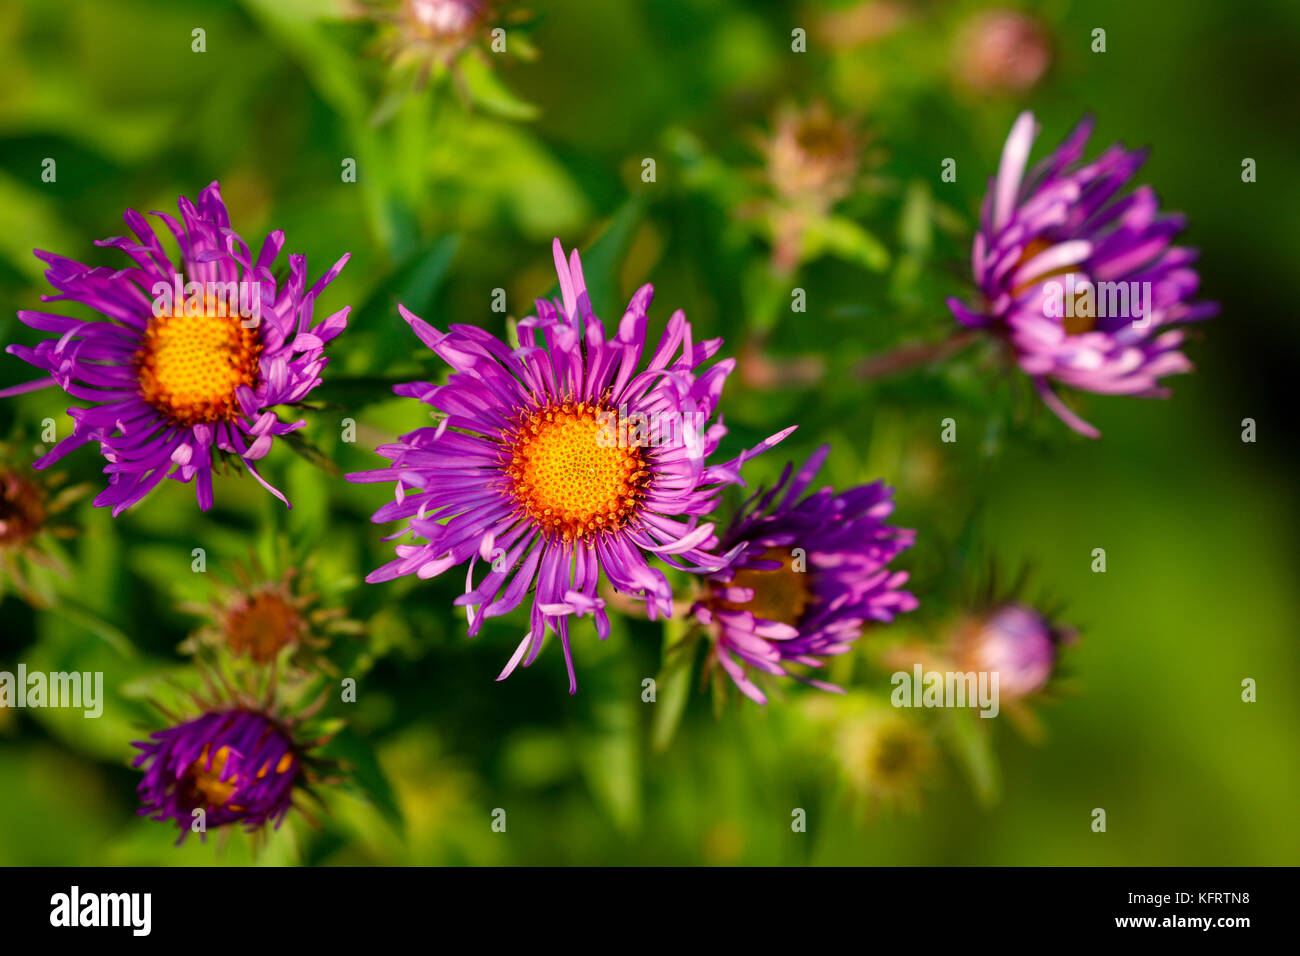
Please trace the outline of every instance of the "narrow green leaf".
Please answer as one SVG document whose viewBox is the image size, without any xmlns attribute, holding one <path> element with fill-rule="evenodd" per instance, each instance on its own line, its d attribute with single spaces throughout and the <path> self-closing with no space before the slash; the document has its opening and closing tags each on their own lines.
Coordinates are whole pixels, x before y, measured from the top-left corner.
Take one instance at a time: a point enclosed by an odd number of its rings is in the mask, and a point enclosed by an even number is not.
<svg viewBox="0 0 1300 956">
<path fill-rule="evenodd" d="M 673 738 L 684 714 L 689 695 L 695 642 L 690 637 L 690 626 L 681 615 L 664 620 L 664 643 L 662 668 L 656 679 L 657 698 L 652 723 L 652 743 L 656 753 L 665 751 Z"/>
<path fill-rule="evenodd" d="M 888 267 L 891 258 L 888 249 L 873 235 L 855 221 L 840 216 L 828 216 L 812 220 L 805 231 L 803 242 L 804 260 L 810 260 L 824 254 L 828 254 L 863 266 L 873 271 L 882 271 Z"/>
<path fill-rule="evenodd" d="M 392 787 L 370 744 L 357 738 L 350 730 L 344 729 L 320 750 L 321 755 L 339 761 L 349 783 L 380 812 L 401 833 L 405 828 L 405 822 Z"/>
<path fill-rule="evenodd" d="M 332 477 L 339 477 L 342 473 L 340 468 L 317 447 L 302 435 L 301 431 L 294 431 L 281 436 L 286 442 L 290 448 L 308 462 L 324 471 Z"/>
<path fill-rule="evenodd" d="M 490 65 L 478 57 L 471 55 L 461 58 L 457 66 L 472 103 L 498 116 L 509 119 L 524 120 L 534 119 L 539 112 L 536 106 L 523 100 L 507 87 Z"/>
<path fill-rule="evenodd" d="M 973 711 L 954 711 L 946 714 L 944 728 L 982 806 L 990 806 L 997 802 L 1000 790 L 996 762 L 992 750 L 992 734 L 982 725 L 984 721 Z"/>
</svg>

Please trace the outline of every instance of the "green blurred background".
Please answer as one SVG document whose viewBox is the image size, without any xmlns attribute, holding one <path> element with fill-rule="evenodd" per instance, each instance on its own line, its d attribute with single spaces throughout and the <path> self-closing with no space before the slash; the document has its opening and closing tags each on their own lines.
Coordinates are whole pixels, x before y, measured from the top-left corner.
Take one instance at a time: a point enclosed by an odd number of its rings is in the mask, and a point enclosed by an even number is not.
<svg viewBox="0 0 1300 956">
<path fill-rule="evenodd" d="M 702 336 L 725 335 L 728 355 L 751 343 L 767 362 L 821 361 L 812 380 L 766 390 L 738 371 L 724 396 L 729 450 L 793 422 L 801 431 L 746 472 L 752 486 L 827 440 L 835 447 L 823 478 L 840 486 L 882 477 L 898 489 L 897 523 L 919 529 L 918 545 L 901 559 L 923 604 L 895 633 L 932 638 L 986 559 L 1032 567 L 1034 591 L 1058 600 L 1083 639 L 1068 652 L 1069 685 L 1039 712 L 1046 735 L 1033 744 L 997 720 L 992 772 L 940 729 L 919 808 L 864 807 L 811 727 L 817 691 L 781 688 L 766 709 L 732 697 L 718 713 L 695 681 L 677 734 L 656 747 L 656 707 L 641 700 L 641 681 L 659 672 L 662 629 L 623 619 L 603 646 L 585 621 L 575 630 L 579 694 L 569 697 L 557 647 L 502 684 L 493 681 L 523 631 L 522 617 L 493 621 L 472 641 L 450 603 L 462 578 L 368 586 L 360 580 L 389 550 L 368 520 L 385 488 L 349 485 L 278 445 L 265 469 L 295 504 L 289 512 L 249 480 L 218 479 L 215 510 L 199 514 L 191 486 L 170 482 L 118 521 L 83 500 L 71 518 L 80 533 L 61 546 L 72 575 L 52 608 L 38 612 L 9 592 L 0 605 L 0 668 L 103 670 L 110 698 L 100 721 L 55 711 L 0 712 L 0 864 L 240 864 L 254 859 L 245 840 L 174 847 L 175 830 L 136 818 L 131 743 L 156 725 L 139 692 L 158 672 L 186 670 L 176 646 L 199 622 L 176 604 L 206 596 L 210 581 L 190 572 L 191 548 L 204 546 L 214 569 L 285 540 L 312 562 L 318 591 L 366 624 L 358 704 L 332 704 L 357 781 L 321 792 L 328 809 L 318 830 L 295 817 L 256 858 L 259 863 L 514 864 L 1294 864 L 1300 861 L 1300 675 L 1295 435 L 1282 408 L 1299 342 L 1290 281 L 1300 250 L 1294 80 L 1300 9 L 1292 2 L 1066 3 L 1023 5 L 1049 37 L 1047 75 L 1024 91 L 974 90 L 960 78 L 965 26 L 990 3 L 745 3 L 722 0 L 536 0 L 518 34 L 538 56 L 486 55 L 406 96 L 396 95 L 372 25 L 338 16 L 343 4 L 316 0 L 19 2 L 0 9 L 0 341 L 38 341 L 13 315 L 47 292 L 33 246 L 102 266 L 126 261 L 90 241 L 122 233 L 122 209 L 167 210 L 218 178 L 235 226 L 251 244 L 275 227 L 317 275 L 346 250 L 353 256 L 321 307 L 355 307 L 320 390 L 332 407 L 308 418 L 307 436 L 346 472 L 375 466 L 375 443 L 426 422 L 416 403 L 385 398 L 386 381 L 442 374 L 393 309 L 397 299 L 439 326 L 466 321 L 505 334 L 491 291 L 503 287 L 515 318 L 552 287 L 551 236 L 583 249 L 597 309 L 611 323 L 639 282 L 656 283 L 651 334 L 680 306 Z M 902 342 L 940 339 L 951 327 L 942 296 L 959 292 L 975 210 L 1014 116 L 1026 107 L 1043 123 L 1037 157 L 1088 111 L 1099 118 L 1090 156 L 1111 141 L 1154 147 L 1140 178 L 1190 219 L 1185 241 L 1202 249 L 1203 293 L 1223 306 L 1188 346 L 1198 372 L 1174 380 L 1171 401 L 1087 397 L 1080 405 L 1105 439 L 1082 441 L 981 367 L 978 353 L 868 387 L 846 373 L 856 361 Z M 820 101 L 857 121 L 867 140 L 861 185 L 837 210 L 857 226 L 853 241 L 774 281 L 763 236 L 735 210 L 763 189 L 755 145 L 783 104 Z M 67 434 L 66 397 L 51 390 L 0 403 L 0 432 L 24 464 L 47 415 Z M 875 631 L 832 673 L 883 700 L 888 675 L 868 665 Z M 62 470 L 99 488 L 102 459 L 89 447 L 64 460 Z M 775 287 L 807 290 L 807 313 L 771 309 Z M 0 388 L 33 377 L 19 360 L 2 357 Z M 863 35 L 827 27 L 825 18 L 853 14 Z M 939 420 L 957 419 L 959 442 L 939 443 Z M 339 441 L 342 417 L 358 420 L 357 444 Z M 939 180 L 942 158 L 957 159 L 957 182 Z M 1258 182 L 1242 183 L 1242 158 L 1257 160 Z M 792 29 L 807 30 L 808 52 L 791 52 Z M 807 810 L 808 832 L 791 832 L 792 809 Z M 1107 573 L 1089 570 L 1096 547 L 1107 549 Z M 1107 809 L 1107 833 L 1090 830 L 1095 807 Z M 1239 438 L 1246 417 L 1259 423 L 1256 444 Z M 508 811 L 507 833 L 491 831 L 493 809 Z M 1246 677 L 1259 684 L 1256 704 L 1239 698 Z M 41 181 L 44 158 L 57 159 L 57 182 Z M 1094 28 L 1107 31 L 1106 53 L 1090 51 Z M 357 183 L 339 177 L 347 157 L 358 160 Z M 190 51 L 194 28 L 206 30 L 206 53 Z M 656 181 L 642 181 L 642 159 L 656 159 Z"/>
</svg>

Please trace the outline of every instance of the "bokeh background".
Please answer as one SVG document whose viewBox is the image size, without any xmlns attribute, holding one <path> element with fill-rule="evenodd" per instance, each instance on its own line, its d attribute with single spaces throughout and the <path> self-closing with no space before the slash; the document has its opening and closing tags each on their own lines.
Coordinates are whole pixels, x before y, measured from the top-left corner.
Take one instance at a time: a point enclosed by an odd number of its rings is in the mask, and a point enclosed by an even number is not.
<svg viewBox="0 0 1300 956">
<path fill-rule="evenodd" d="M 641 681 L 658 674 L 665 635 L 659 624 L 621 619 L 603 646 L 584 621 L 575 644 L 580 692 L 571 698 L 556 647 L 502 684 L 493 681 L 524 628 L 519 618 L 494 621 L 472 642 L 450 604 L 460 579 L 364 585 L 388 549 L 369 519 L 385 487 L 351 485 L 280 445 L 265 466 L 295 504 L 289 512 L 249 480 L 219 479 L 216 509 L 200 515 L 191 488 L 171 481 L 118 521 L 83 499 L 69 513 L 51 605 L 39 611 L 8 587 L 0 604 L 0 668 L 103 670 L 109 698 L 100 721 L 57 710 L 0 711 L 0 863 L 9 864 L 1294 864 L 1300 861 L 1300 675 L 1295 434 L 1287 411 L 1299 341 L 1292 276 L 1300 255 L 1300 163 L 1293 96 L 1300 9 L 1292 2 L 1141 4 L 1111 0 L 1012 5 L 1037 26 L 1006 53 L 982 48 L 974 25 L 995 5 L 974 2 L 742 3 L 735 0 L 539 0 L 507 10 L 507 54 L 468 51 L 418 89 L 390 64 L 384 29 L 329 0 L 14 0 L 0 9 L 0 341 L 37 341 L 13 316 L 47 292 L 34 246 L 103 266 L 125 260 L 91 240 L 122 233 L 122 209 L 164 210 L 218 178 L 235 226 L 249 241 L 279 227 L 317 275 L 346 250 L 353 256 L 322 307 L 354 306 L 305 434 L 342 471 L 373 467 L 375 443 L 426 422 L 420 407 L 387 396 L 388 382 L 442 374 L 394 311 L 398 300 L 438 325 L 467 321 L 504 335 L 507 318 L 489 307 L 501 287 L 516 318 L 553 287 L 550 238 L 583 248 L 597 308 L 609 321 L 641 281 L 656 283 L 652 335 L 676 307 L 743 361 L 723 398 L 731 449 L 793 422 L 800 432 L 746 472 L 751 484 L 772 480 L 785 460 L 833 444 L 824 479 L 841 486 L 882 477 L 898 489 L 897 523 L 919 529 L 918 545 L 902 557 L 923 606 L 890 631 L 872 631 L 832 673 L 854 688 L 848 704 L 794 684 L 761 709 L 733 695 L 717 704 L 692 676 L 674 734 L 667 699 L 643 703 Z M 1188 347 L 1198 372 L 1174 380 L 1171 401 L 1088 397 L 1079 405 L 1105 435 L 1096 443 L 1076 438 L 970 350 L 950 362 L 867 384 L 848 373 L 858 361 L 902 343 L 940 340 L 952 327 L 942 297 L 960 291 L 975 211 L 1013 118 L 1029 107 L 1043 124 L 1036 157 L 1089 111 L 1099 120 L 1090 155 L 1110 141 L 1153 147 L 1140 178 L 1188 217 L 1207 295 L 1223 304 Z M 328 706 L 347 726 L 336 750 L 356 770 L 351 784 L 325 788 L 319 829 L 295 817 L 255 856 L 244 838 L 173 846 L 175 830 L 136 817 L 131 743 L 158 725 L 144 700 L 160 674 L 186 674 L 177 645 L 202 621 L 179 606 L 204 599 L 229 563 L 288 546 L 322 597 L 366 626 L 346 656 L 360 679 L 359 703 Z M 1031 740 L 1003 720 L 984 740 L 919 714 L 934 756 L 902 802 L 863 791 L 822 729 L 888 693 L 872 650 L 892 640 L 934 640 L 990 563 L 1032 570 L 1030 592 L 1081 631 L 1058 690 L 1036 708 L 1043 734 Z M 862 135 L 854 191 L 834 205 L 840 231 L 785 272 L 774 269 L 762 148 L 782 111 L 822 103 Z M 66 397 L 52 389 L 0 403 L 7 466 L 29 463 L 47 415 L 67 434 Z M 87 447 L 60 464 L 69 482 L 101 483 L 102 458 Z M 29 380 L 28 366 L 2 356 L 0 387 Z M 939 443 L 939 421 L 957 419 L 958 443 Z M 190 571 L 192 548 L 207 549 L 209 574 Z M 790 288 L 806 290 L 807 312 L 789 311 Z M 340 441 L 343 417 L 358 421 L 357 443 Z M 791 832 L 792 809 L 807 810 L 808 832 Z M 1258 442 L 1241 441 L 1242 419 L 1257 421 Z M 491 831 L 493 809 L 508 811 L 507 833 Z M 1107 549 L 1107 573 L 1090 571 L 1096 547 Z M 1090 830 L 1095 807 L 1107 810 L 1107 833 Z M 1257 161 L 1258 182 L 1242 182 L 1243 158 Z M 1258 682 L 1258 702 L 1241 702 L 1246 677 Z M 341 181 L 344 159 L 357 160 L 357 183 Z M 791 51 L 793 29 L 807 31 L 807 52 Z M 44 158 L 57 160 L 57 181 L 41 181 Z M 206 53 L 191 51 L 193 29 L 206 30 Z M 1106 30 L 1106 52 L 1092 53 L 1093 29 Z M 938 176 L 947 157 L 957 160 L 956 182 Z"/>
</svg>

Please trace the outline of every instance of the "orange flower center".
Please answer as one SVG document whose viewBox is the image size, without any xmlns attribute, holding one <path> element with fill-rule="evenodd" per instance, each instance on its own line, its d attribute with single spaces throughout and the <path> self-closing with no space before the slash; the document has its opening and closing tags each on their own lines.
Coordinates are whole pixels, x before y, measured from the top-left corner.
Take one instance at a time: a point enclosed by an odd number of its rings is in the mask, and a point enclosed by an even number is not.
<svg viewBox="0 0 1300 956">
<path fill-rule="evenodd" d="M 209 765 L 209 748 L 206 744 L 199 757 L 189 768 L 189 781 L 194 791 L 207 805 L 217 807 L 224 805 L 239 786 L 236 777 L 223 781 L 221 776 L 229 755 L 229 747 L 222 746 L 213 756 Z"/>
<path fill-rule="evenodd" d="M 222 745 L 209 760 L 210 747 L 205 745 L 199 757 L 189 767 L 186 776 L 195 803 L 201 803 L 211 807 L 225 806 L 235 792 L 239 789 L 240 781 L 237 774 L 223 781 L 221 777 L 230 754 L 230 748 Z M 283 774 L 294 767 L 294 758 L 292 752 L 285 752 L 274 768 L 274 773 Z M 272 770 L 268 760 L 256 773 L 256 779 L 262 779 Z M 232 804 L 230 809 L 237 810 L 243 809 Z"/>
<path fill-rule="evenodd" d="M 742 569 L 736 572 L 731 582 L 721 587 L 745 588 L 753 590 L 754 598 L 743 602 L 719 600 L 717 605 L 730 611 L 748 611 L 758 618 L 794 626 L 798 623 L 813 598 L 808 572 L 794 570 L 792 556 L 787 549 L 773 547 L 765 550 L 761 557 L 765 560 L 781 561 L 781 567 L 773 569 Z"/>
<path fill-rule="evenodd" d="M 185 315 L 183 303 L 178 302 L 172 313 L 150 317 L 142 346 L 135 357 L 140 393 L 144 400 L 177 425 L 191 425 L 233 420 L 241 414 L 236 392 L 242 384 L 254 389 L 259 379 L 259 359 L 262 349 L 258 328 L 246 328 L 240 315 L 218 315 L 215 301 L 208 300 L 201 315 Z"/>
<path fill-rule="evenodd" d="M 275 592 L 263 592 L 251 596 L 227 615 L 225 626 L 229 648 L 235 654 L 247 654 L 259 663 L 269 662 L 286 646 L 299 641 L 306 626 L 298 610 L 290 600 Z"/>
<path fill-rule="evenodd" d="M 506 440 L 508 463 L 506 473 L 511 493 L 522 509 L 544 532 L 570 540 L 618 530 L 626 525 L 639 510 L 651 477 L 640 447 L 619 447 L 616 438 L 616 412 L 595 404 L 566 402 L 534 412 L 520 422 Z"/>
</svg>

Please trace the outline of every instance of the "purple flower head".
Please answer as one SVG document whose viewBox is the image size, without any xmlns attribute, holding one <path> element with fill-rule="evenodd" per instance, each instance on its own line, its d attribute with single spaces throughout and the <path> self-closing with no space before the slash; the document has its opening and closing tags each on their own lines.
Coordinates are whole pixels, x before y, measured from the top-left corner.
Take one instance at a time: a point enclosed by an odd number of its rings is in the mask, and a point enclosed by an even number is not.
<svg viewBox="0 0 1300 956">
<path fill-rule="evenodd" d="M 820 688 L 839 691 L 837 686 L 789 673 L 788 664 L 820 667 L 826 657 L 847 652 L 868 621 L 890 622 L 896 614 L 912 610 L 919 604 L 913 594 L 899 589 L 908 579 L 907 572 L 890 570 L 889 562 L 914 543 L 915 532 L 883 524 L 894 508 L 891 491 L 881 481 L 836 494 L 828 486 L 798 501 L 825 459 L 830 446 L 822 446 L 791 479 L 793 466 L 788 466 L 772 490 L 761 490 L 743 506 L 720 543 L 728 554 L 726 566 L 707 575 L 707 594 L 693 606 L 693 613 L 713 633 L 715 660 L 745 694 L 762 705 L 767 699 L 746 673 L 746 665 L 773 675 L 795 677 Z"/>
<path fill-rule="evenodd" d="M 135 767 L 144 766 L 144 776 L 137 788 L 141 803 L 139 814 L 159 821 L 174 820 L 181 830 L 180 843 L 191 830 L 196 808 L 204 810 L 206 827 L 213 828 L 238 822 L 251 832 L 270 822 L 277 829 L 292 805 L 294 787 L 306 780 L 303 759 L 287 727 L 261 712 L 244 709 L 210 711 L 190 721 L 153 733 L 148 740 L 132 744 L 143 752 L 132 761 Z"/>
<path fill-rule="evenodd" d="M 1169 391 L 1158 384 L 1161 377 L 1190 370 L 1193 366 L 1179 350 L 1185 333 L 1170 326 L 1216 315 L 1217 303 L 1189 303 L 1200 282 L 1192 267 L 1196 251 L 1170 244 L 1184 226 L 1184 216 L 1160 213 L 1155 192 L 1147 185 L 1116 199 L 1145 158 L 1145 150 L 1129 151 L 1116 144 L 1088 164 L 1080 161 L 1093 124 L 1086 117 L 1057 149 L 1026 174 L 1025 168 L 1038 128 L 1031 112 L 1020 114 L 1005 145 L 997 175 L 990 182 L 972 252 L 973 276 L 983 299 L 974 307 L 949 298 L 949 307 L 962 325 L 987 328 L 1006 338 L 1047 406 L 1075 431 L 1095 439 L 1100 433 L 1068 408 L 1048 383 L 1055 382 L 1090 392 L 1163 398 Z"/>
<path fill-rule="evenodd" d="M 26 325 L 54 335 L 33 348 L 11 344 L 7 351 L 50 374 L 51 379 L 0 392 L 1 397 L 52 383 L 90 406 L 70 409 L 74 431 L 34 464 L 41 469 L 86 442 L 97 441 L 107 462 L 108 487 L 95 498 L 95 505 L 111 506 L 115 516 L 141 499 L 165 477 L 195 484 L 199 506 L 206 511 L 213 505 L 212 474 L 216 457 L 244 466 L 276 497 L 289 502 L 259 475 L 254 462 L 267 454 L 275 437 L 301 428 L 304 422 L 281 423 L 273 407 L 301 402 L 321 381 L 324 345 L 345 328 L 348 307 L 313 325 L 315 299 L 349 259 L 345 255 L 308 290 L 305 256 L 290 255 L 287 281 L 279 284 L 270 269 L 285 242 L 282 230 L 269 234 L 255 260 L 231 224 L 215 181 L 200 193 L 196 204 L 180 197 L 181 220 L 156 212 L 178 243 L 181 257 L 174 266 L 146 218 L 130 209 L 123 216 L 136 238 L 118 237 L 96 242 L 126 252 L 135 265 L 120 270 L 89 266 L 40 249 L 35 254 L 49 265 L 45 276 L 59 294 L 43 296 L 44 301 L 72 300 L 103 314 L 104 319 L 84 320 L 45 312 L 19 311 L 18 316 Z"/>
<path fill-rule="evenodd" d="M 395 387 L 396 394 L 415 398 L 442 412 L 442 419 L 377 450 L 392 466 L 348 476 L 354 482 L 395 482 L 395 500 L 376 511 L 375 522 L 404 520 L 415 541 L 396 545 L 396 558 L 367 577 L 375 583 L 410 574 L 429 579 L 466 562 L 466 591 L 455 602 L 466 608 L 470 636 L 489 618 L 511 612 L 532 592 L 529 629 L 498 679 L 536 659 L 548 629 L 559 635 L 573 693 L 576 689 L 569 637 L 569 617 L 591 613 L 601 640 L 609 635 L 609 621 L 596 589 L 602 572 L 613 589 L 644 599 L 649 617 L 672 614 L 672 591 L 664 573 L 647 562 L 650 556 L 687 571 L 716 570 L 714 525 L 698 521 L 713 509 L 723 486 L 741 483 L 740 464 L 784 438 L 788 428 L 724 464 L 707 464 L 726 428 L 711 420 L 734 359 L 698 371 L 721 347 L 721 338 L 696 343 L 683 312 L 675 312 L 646 366 L 640 367 L 653 288 L 645 284 L 633 296 L 612 339 L 592 309 L 576 250 L 566 262 L 558 238 L 553 245 L 562 299 L 537 302 L 537 315 L 519 322 L 519 347 L 513 349 L 477 326 L 453 325 L 444 333 L 402 308 L 416 335 L 454 369 L 444 386 L 416 382 Z M 489 568 L 475 584 L 479 561 Z"/>
<path fill-rule="evenodd" d="M 1015 699 L 1034 693 L 1046 685 L 1055 668 L 1061 644 L 1072 639 L 1072 632 L 1052 626 L 1046 618 L 1028 606 L 1013 603 L 997 608 L 985 616 L 967 623 L 958 634 L 957 656 L 960 666 L 979 672 L 998 673 L 999 693 Z"/>
</svg>

